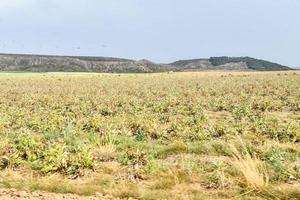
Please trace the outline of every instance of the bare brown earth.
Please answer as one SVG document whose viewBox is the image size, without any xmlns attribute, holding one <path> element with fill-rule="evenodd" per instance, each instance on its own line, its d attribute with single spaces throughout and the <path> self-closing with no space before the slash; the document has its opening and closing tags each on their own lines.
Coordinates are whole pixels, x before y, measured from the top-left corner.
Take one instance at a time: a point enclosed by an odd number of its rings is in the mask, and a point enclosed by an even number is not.
<svg viewBox="0 0 300 200">
<path fill-rule="evenodd" d="M 18 191 L 14 189 L 0 189 L 0 199 L 3 200 L 59 200 L 63 199 L 72 200 L 121 200 L 121 198 L 117 198 L 107 195 L 102 195 L 101 193 L 97 193 L 93 196 L 89 197 L 85 197 L 73 194 L 59 194 L 44 192 L 40 192 L 38 191 L 34 192 Z M 134 200 L 133 198 L 129 198 L 128 200 Z"/>
</svg>

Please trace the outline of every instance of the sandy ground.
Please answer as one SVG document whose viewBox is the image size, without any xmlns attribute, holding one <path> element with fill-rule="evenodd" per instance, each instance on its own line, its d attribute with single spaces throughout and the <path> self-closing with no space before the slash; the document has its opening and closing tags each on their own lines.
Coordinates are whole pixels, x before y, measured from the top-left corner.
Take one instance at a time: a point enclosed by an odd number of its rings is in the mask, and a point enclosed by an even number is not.
<svg viewBox="0 0 300 200">
<path fill-rule="evenodd" d="M 122 200 L 119 198 L 115 198 L 111 196 L 105 196 L 99 193 L 96 193 L 95 196 L 87 197 L 80 196 L 73 194 L 59 194 L 43 192 L 32 192 L 18 191 L 14 189 L 0 189 L 0 200 Z M 135 200 L 131 198 L 130 198 L 127 200 Z"/>
</svg>

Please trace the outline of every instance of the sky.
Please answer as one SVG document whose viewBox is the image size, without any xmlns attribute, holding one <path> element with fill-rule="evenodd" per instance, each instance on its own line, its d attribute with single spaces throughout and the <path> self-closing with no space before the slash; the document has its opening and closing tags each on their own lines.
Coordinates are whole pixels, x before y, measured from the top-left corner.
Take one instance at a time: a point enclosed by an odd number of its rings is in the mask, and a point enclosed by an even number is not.
<svg viewBox="0 0 300 200">
<path fill-rule="evenodd" d="M 160 63 L 167 63 L 181 59 L 202 58 L 214 56 L 249 56 L 268 60 L 293 67 L 300 67 L 300 0 L 294 0 L 0 0 L 0 53 L 7 53 L 97 56 L 105 56 L 138 59 L 148 59 Z"/>
</svg>

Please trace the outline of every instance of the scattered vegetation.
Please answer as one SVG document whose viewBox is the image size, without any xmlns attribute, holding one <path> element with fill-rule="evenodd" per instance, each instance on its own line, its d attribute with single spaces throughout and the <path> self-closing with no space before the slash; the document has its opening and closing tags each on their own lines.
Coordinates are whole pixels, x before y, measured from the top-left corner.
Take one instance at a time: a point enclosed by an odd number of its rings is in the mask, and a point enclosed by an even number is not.
<svg viewBox="0 0 300 200">
<path fill-rule="evenodd" d="M 40 189 L 55 192 L 73 192 L 82 195 L 89 195 L 98 191 L 120 197 L 132 197 L 141 199 L 300 199 L 300 76 L 299 72 L 237 73 L 230 73 L 172 73 L 150 74 L 45 74 L 0 76 L 0 186 L 32 190 Z"/>
</svg>

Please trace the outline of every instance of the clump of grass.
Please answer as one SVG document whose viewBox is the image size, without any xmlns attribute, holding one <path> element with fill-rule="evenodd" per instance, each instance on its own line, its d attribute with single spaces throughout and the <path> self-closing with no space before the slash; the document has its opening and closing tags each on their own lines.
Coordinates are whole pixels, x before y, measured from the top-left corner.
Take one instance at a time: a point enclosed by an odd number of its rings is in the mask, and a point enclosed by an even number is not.
<svg viewBox="0 0 300 200">
<path fill-rule="evenodd" d="M 178 142 L 176 141 L 169 145 L 162 148 L 163 149 L 158 150 L 156 154 L 157 154 L 156 157 L 159 158 L 165 158 L 171 155 L 175 154 L 184 153 L 188 151 L 187 145 L 182 142 Z"/>
<path fill-rule="evenodd" d="M 115 157 L 116 149 L 116 144 L 115 146 L 116 141 L 115 136 L 114 136 L 111 134 L 106 134 L 102 139 L 101 141 L 97 142 L 97 147 L 94 151 L 94 155 L 97 160 L 101 161 L 105 161 L 113 159 Z"/>
<path fill-rule="evenodd" d="M 234 165 L 242 174 L 244 178 L 244 182 L 247 186 L 248 187 L 254 190 L 262 191 L 269 186 L 269 177 L 266 170 L 261 165 L 261 161 L 255 156 L 251 156 L 249 152 L 247 151 L 246 150 L 244 154 L 239 151 L 236 147 L 232 146 L 231 148 L 233 157 L 235 159 L 234 161 Z"/>
<path fill-rule="evenodd" d="M 165 190 L 173 188 L 176 184 L 176 179 L 175 179 L 172 177 L 163 177 L 165 178 L 161 178 L 156 181 L 151 187 L 151 189 L 156 190 Z"/>
</svg>

